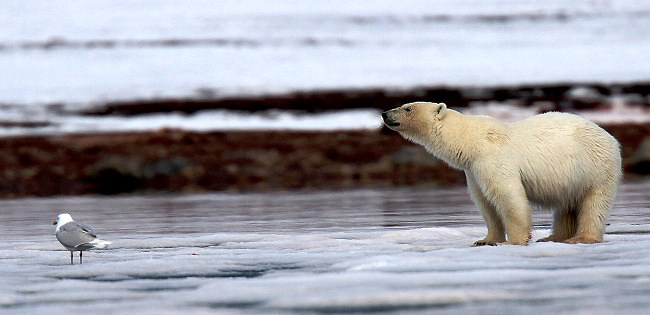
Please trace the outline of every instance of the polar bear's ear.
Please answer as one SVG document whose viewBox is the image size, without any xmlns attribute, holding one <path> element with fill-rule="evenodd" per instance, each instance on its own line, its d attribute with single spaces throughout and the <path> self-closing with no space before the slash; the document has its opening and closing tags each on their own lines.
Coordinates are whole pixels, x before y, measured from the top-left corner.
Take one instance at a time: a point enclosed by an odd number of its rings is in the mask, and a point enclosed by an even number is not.
<svg viewBox="0 0 650 315">
<path fill-rule="evenodd" d="M 446 112 L 447 107 L 445 103 L 439 103 L 437 108 L 436 109 L 436 113 L 439 118 L 443 117 Z"/>
</svg>

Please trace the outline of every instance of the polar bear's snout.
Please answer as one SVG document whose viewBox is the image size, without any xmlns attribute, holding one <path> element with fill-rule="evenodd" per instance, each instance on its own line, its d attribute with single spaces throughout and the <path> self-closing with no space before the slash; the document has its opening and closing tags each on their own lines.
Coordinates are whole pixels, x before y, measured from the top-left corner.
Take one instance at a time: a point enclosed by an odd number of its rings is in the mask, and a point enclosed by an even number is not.
<svg viewBox="0 0 650 315">
<path fill-rule="evenodd" d="M 382 117 L 385 124 L 390 127 L 395 127 L 400 125 L 400 123 L 391 115 L 391 111 L 386 111 L 382 113 Z"/>
</svg>

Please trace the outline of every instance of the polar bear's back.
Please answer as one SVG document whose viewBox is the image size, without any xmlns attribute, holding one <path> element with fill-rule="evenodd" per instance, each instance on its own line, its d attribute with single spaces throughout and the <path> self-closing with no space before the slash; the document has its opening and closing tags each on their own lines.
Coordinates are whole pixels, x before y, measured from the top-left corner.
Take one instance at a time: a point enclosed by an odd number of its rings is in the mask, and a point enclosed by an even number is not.
<svg viewBox="0 0 650 315">
<path fill-rule="evenodd" d="M 619 145 L 615 138 L 594 123 L 576 115 L 565 113 L 552 112 L 534 116 L 519 122 L 510 124 L 511 141 L 508 146 L 508 150 L 516 160 L 522 181 L 531 200 L 544 205 L 553 206 L 559 206 L 566 205 L 571 200 L 562 200 L 562 196 L 578 196 L 597 186 L 610 184 L 616 186 L 621 175 L 621 162 Z"/>
</svg>

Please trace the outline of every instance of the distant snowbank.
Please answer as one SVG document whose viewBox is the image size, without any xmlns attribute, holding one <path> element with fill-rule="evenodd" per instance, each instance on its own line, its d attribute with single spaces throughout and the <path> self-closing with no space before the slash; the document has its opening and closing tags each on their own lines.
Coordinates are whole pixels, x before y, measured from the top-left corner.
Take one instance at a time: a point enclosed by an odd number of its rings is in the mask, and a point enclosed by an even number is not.
<svg viewBox="0 0 650 315">
<path fill-rule="evenodd" d="M 597 123 L 607 124 L 610 123 L 645 123 L 650 122 L 650 108 L 644 108 L 637 106 L 633 106 L 620 103 L 614 103 L 612 108 L 610 110 L 594 111 L 578 111 L 577 114 Z"/>
<path fill-rule="evenodd" d="M 629 105 L 621 103 L 613 103 L 611 109 L 595 110 L 585 110 L 575 111 L 574 113 L 584 117 L 598 124 L 625 123 L 645 123 L 650 122 L 650 108 L 646 108 L 639 106 Z M 472 106 L 466 109 L 461 109 L 462 113 L 477 115 L 487 115 L 505 121 L 511 122 L 521 120 L 540 113 L 540 108 L 535 106 L 525 107 L 495 102 Z"/>
<path fill-rule="evenodd" d="M 53 116 L 37 122 L 30 126 L 0 127 L 0 136 L 108 132 L 139 131 L 150 131 L 166 128 L 201 131 L 266 130 L 274 131 L 291 130 L 316 131 L 351 130 L 363 130 L 376 129 L 382 126 L 379 109 L 356 109 L 310 114 L 282 111 L 273 111 L 250 113 L 222 110 L 202 111 L 189 115 L 174 113 L 166 113 L 123 117 L 119 116 Z M 650 123 L 650 109 L 631 105 L 615 104 L 610 110 L 600 110 L 578 111 L 576 113 L 598 124 L 623 123 Z M 539 107 L 523 107 L 495 102 L 458 109 L 465 114 L 486 115 L 505 121 L 514 121 L 521 120 L 539 113 Z"/>
<path fill-rule="evenodd" d="M 292 130 L 319 131 L 375 129 L 381 127 L 380 111 L 375 109 L 360 109 L 316 114 L 304 114 L 282 111 L 272 111 L 252 114 L 241 112 L 219 110 L 205 111 L 190 115 L 174 113 L 155 114 L 126 117 L 104 116 L 95 117 L 91 116 L 59 116 L 47 118 L 41 122 L 42 126 L 30 127 L 18 127 L 0 128 L 0 135 L 35 135 L 69 133 L 118 132 L 125 131 L 149 131 L 164 128 L 170 128 L 197 131 L 238 130 Z"/>
</svg>

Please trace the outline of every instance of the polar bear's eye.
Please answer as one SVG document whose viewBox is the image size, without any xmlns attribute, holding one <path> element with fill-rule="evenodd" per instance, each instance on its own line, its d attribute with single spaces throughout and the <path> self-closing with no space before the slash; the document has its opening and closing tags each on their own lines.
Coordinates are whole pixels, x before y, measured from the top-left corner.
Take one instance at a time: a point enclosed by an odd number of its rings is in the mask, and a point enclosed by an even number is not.
<svg viewBox="0 0 650 315">
<path fill-rule="evenodd" d="M 404 108 L 404 109 L 406 112 L 410 112 L 411 110 L 411 108 L 407 107 L 408 108 Z"/>
</svg>

